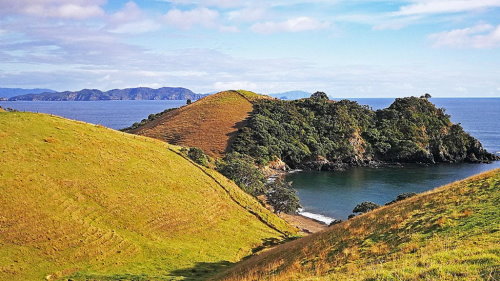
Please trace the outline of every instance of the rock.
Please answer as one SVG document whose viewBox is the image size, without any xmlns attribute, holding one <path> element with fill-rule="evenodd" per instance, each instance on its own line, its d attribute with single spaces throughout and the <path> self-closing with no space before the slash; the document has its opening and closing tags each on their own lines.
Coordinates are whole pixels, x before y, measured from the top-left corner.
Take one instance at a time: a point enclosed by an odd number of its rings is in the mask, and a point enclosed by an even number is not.
<svg viewBox="0 0 500 281">
<path fill-rule="evenodd" d="M 276 159 L 270 162 L 269 161 L 268 167 L 271 169 L 283 171 L 285 171 L 289 170 L 289 169 L 285 162 L 278 158 L 276 158 Z"/>
</svg>

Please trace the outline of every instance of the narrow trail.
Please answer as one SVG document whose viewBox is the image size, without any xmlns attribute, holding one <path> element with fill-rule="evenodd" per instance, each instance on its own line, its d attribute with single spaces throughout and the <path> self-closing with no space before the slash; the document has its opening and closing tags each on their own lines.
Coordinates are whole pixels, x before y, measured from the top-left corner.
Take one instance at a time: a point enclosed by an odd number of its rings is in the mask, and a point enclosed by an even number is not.
<svg viewBox="0 0 500 281">
<path fill-rule="evenodd" d="M 190 159 L 186 157 L 179 152 L 176 151 L 169 147 L 168 148 L 169 150 L 174 153 L 187 160 L 198 169 L 200 170 L 206 175 L 215 181 L 226 193 L 231 199 L 231 200 L 254 216 L 260 221 L 269 227 L 286 237 L 290 237 L 290 234 L 282 231 L 274 225 L 269 222 L 262 217 L 257 213 L 251 209 L 247 207 L 242 204 L 235 198 L 233 196 L 227 188 L 218 180 L 210 174 L 205 171 L 202 167 L 195 163 Z"/>
<path fill-rule="evenodd" d="M 249 102 L 249 103 L 253 104 L 252 103 L 250 100 L 250 99 L 240 92 L 235 90 L 231 90 L 229 91 L 235 93 L 239 95 Z"/>
</svg>

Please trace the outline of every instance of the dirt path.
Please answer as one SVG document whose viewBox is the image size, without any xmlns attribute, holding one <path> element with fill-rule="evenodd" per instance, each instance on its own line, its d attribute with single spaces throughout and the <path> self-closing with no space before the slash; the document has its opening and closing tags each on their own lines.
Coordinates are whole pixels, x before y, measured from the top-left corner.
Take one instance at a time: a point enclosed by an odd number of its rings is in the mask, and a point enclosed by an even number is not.
<svg viewBox="0 0 500 281">
<path fill-rule="evenodd" d="M 279 216 L 285 220 L 290 224 L 298 228 L 305 234 L 309 234 L 318 232 L 323 230 L 329 227 L 325 224 L 321 223 L 309 218 L 299 215 L 280 214 Z"/>
</svg>

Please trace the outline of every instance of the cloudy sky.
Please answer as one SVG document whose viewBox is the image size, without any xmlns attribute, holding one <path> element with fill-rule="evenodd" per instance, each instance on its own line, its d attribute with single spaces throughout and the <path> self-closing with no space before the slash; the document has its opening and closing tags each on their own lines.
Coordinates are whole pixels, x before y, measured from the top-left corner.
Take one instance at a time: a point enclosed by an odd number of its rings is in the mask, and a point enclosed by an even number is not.
<svg viewBox="0 0 500 281">
<path fill-rule="evenodd" d="M 85 88 L 107 89 L 144 86 L 154 87 L 181 86 L 201 93 L 229 89 L 246 89 L 264 93 L 281 92 L 291 90 L 324 91 L 333 97 L 388 97 L 417 95 L 428 92 L 437 97 L 489 96 L 500 97 L 500 0 L 276 0 L 146 0 L 140 1 L 98 0 L 0 0 L 0 87 L 40 87 L 58 90 L 77 90 Z"/>
</svg>

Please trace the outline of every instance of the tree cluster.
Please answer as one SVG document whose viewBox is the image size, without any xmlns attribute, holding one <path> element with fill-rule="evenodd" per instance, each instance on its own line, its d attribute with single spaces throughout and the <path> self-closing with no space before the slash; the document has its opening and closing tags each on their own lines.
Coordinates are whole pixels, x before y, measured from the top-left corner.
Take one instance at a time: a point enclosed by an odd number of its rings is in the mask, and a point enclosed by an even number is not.
<svg viewBox="0 0 500 281">
<path fill-rule="evenodd" d="M 253 158 L 247 155 L 238 153 L 228 153 L 225 157 L 217 162 L 217 170 L 228 178 L 232 180 L 241 188 L 246 192 L 254 196 L 265 195 L 268 203 L 272 206 L 275 212 L 294 213 L 301 207 L 295 190 L 291 188 L 291 183 L 279 179 L 271 183 L 268 183 L 263 173 L 255 163 Z"/>
<path fill-rule="evenodd" d="M 459 124 L 452 124 L 444 109 L 437 108 L 426 98 L 409 97 L 396 99 L 392 105 L 385 109 L 375 111 L 350 100 L 330 101 L 325 93 L 317 92 L 311 98 L 292 101 L 272 100 L 257 100 L 254 104 L 254 109 L 245 127 L 241 128 L 231 146 L 232 151 L 251 156 L 260 164 L 265 164 L 276 157 L 280 158 L 291 167 L 303 167 L 305 163 L 322 159 L 336 163 L 346 163 L 351 166 L 362 165 L 371 161 L 418 163 L 492 161 L 496 156 L 486 152 L 478 141 L 464 131 Z"/>
</svg>

